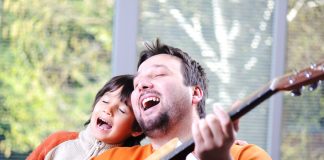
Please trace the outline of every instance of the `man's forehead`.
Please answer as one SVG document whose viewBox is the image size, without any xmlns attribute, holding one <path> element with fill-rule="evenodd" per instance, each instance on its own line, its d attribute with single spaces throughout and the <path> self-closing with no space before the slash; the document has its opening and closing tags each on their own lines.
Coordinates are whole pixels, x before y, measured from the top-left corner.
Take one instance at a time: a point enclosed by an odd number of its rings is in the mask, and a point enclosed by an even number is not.
<svg viewBox="0 0 324 160">
<path fill-rule="evenodd" d="M 153 67 L 157 68 L 159 67 L 163 67 L 168 68 L 169 65 L 166 65 L 166 63 L 170 63 L 179 62 L 181 63 L 181 60 L 177 57 L 172 55 L 164 54 L 157 54 L 159 55 L 155 55 L 151 57 L 150 57 L 141 63 L 138 69 L 138 73 L 139 72 L 143 69 L 141 68 Z"/>
<path fill-rule="evenodd" d="M 141 63 L 138 69 L 136 75 L 135 73 L 135 78 L 139 75 L 145 72 L 155 70 L 161 68 L 163 68 L 167 70 L 171 70 L 178 69 L 178 66 L 181 66 L 181 59 L 175 56 L 166 54 L 160 54 L 150 57 Z"/>
<path fill-rule="evenodd" d="M 140 72 L 145 69 L 148 68 L 166 68 L 168 67 L 164 64 L 156 63 L 155 64 L 151 64 L 145 65 L 142 66 L 142 65 L 139 67 L 138 72 Z"/>
</svg>

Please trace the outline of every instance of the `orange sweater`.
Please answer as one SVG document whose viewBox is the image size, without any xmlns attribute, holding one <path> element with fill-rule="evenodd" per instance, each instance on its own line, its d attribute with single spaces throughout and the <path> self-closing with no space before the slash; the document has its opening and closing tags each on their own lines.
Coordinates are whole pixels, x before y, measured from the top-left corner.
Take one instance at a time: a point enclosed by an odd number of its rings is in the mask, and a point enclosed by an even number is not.
<svg viewBox="0 0 324 160">
<path fill-rule="evenodd" d="M 126 160 L 124 159 L 131 160 L 140 160 L 144 159 L 150 155 L 154 152 L 151 145 L 149 143 L 148 145 L 140 146 L 139 145 L 131 147 L 118 147 L 107 150 L 107 151 L 92 160 Z M 44 140 L 27 158 L 27 160 L 43 160 L 48 152 L 59 144 L 68 140 L 76 139 L 78 136 L 78 132 L 72 132 L 60 131 L 62 132 L 57 132 L 51 135 Z M 253 144 L 239 145 L 234 144 L 231 149 L 231 154 L 234 160 L 271 160 L 271 158 L 264 150 Z"/>
<path fill-rule="evenodd" d="M 45 157 L 48 152 L 55 147 L 65 141 L 75 139 L 78 137 L 78 132 L 72 132 L 62 131 L 54 133 L 48 137 L 27 157 L 27 160 L 44 160 Z"/>
<path fill-rule="evenodd" d="M 151 154 L 153 153 L 153 151 L 152 146 L 149 144 L 144 146 L 122 147 L 118 147 L 108 150 L 102 154 L 92 160 L 126 160 L 124 159 L 131 160 L 143 160 Z M 242 145 L 238 145 L 234 144 L 231 149 L 230 151 L 232 156 L 234 160 L 271 160 L 271 157 L 262 149 L 257 146 L 252 144 Z"/>
</svg>

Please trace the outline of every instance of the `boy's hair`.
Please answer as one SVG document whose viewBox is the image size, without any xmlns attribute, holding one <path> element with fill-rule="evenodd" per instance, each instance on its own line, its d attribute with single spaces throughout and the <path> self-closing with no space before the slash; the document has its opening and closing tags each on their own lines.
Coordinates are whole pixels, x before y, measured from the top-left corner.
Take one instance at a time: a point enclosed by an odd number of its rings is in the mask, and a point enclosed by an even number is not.
<svg viewBox="0 0 324 160">
<path fill-rule="evenodd" d="M 119 96 L 121 102 L 123 102 L 128 105 L 127 101 L 130 97 L 132 92 L 134 89 L 133 84 L 133 80 L 134 76 L 132 75 L 120 75 L 114 77 L 107 82 L 106 83 L 98 92 L 92 105 L 92 111 L 97 103 L 106 92 L 111 92 L 115 91 L 121 87 L 122 87 L 122 89 Z M 141 140 L 146 136 L 143 133 L 142 135 L 135 137 L 131 136 L 127 138 L 123 145 L 124 146 L 128 146 L 139 145 Z M 132 129 L 134 131 L 141 132 L 142 129 L 140 127 L 138 123 L 135 118 L 135 120 Z M 90 123 L 90 119 L 84 124 L 86 125 Z"/>
<path fill-rule="evenodd" d="M 140 55 L 140 58 L 138 62 L 137 69 L 138 69 L 141 64 L 148 59 L 153 56 L 161 54 L 166 54 L 177 57 L 182 60 L 182 71 L 184 79 L 184 84 L 187 86 L 192 86 L 197 85 L 201 87 L 203 91 L 204 94 L 201 101 L 198 104 L 197 110 L 199 114 L 200 118 L 201 118 L 205 117 L 206 113 L 205 108 L 205 100 L 207 96 L 208 92 L 207 87 L 207 79 L 206 74 L 203 68 L 198 62 L 194 60 L 185 52 L 177 48 L 163 44 L 160 43 L 159 39 L 157 39 L 155 44 L 150 45 L 147 43 L 145 43 L 147 50 L 142 51 Z"/>
</svg>

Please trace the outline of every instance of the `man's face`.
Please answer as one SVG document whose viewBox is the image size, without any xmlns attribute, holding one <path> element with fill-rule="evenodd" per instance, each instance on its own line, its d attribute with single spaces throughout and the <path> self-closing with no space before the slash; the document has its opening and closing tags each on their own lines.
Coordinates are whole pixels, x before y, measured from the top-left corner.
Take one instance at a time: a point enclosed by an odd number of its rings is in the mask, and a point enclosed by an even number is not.
<svg viewBox="0 0 324 160">
<path fill-rule="evenodd" d="M 165 131 L 172 126 L 173 126 L 187 114 L 191 114 L 192 109 L 191 104 L 192 101 L 191 96 L 192 92 L 190 87 L 184 85 L 184 79 L 181 68 L 181 61 L 179 58 L 165 54 L 160 54 L 152 57 L 143 62 L 139 67 L 137 75 L 134 80 L 134 89 L 131 99 L 133 108 L 136 118 L 146 134 L 152 137 L 152 131 L 160 130 Z"/>
</svg>

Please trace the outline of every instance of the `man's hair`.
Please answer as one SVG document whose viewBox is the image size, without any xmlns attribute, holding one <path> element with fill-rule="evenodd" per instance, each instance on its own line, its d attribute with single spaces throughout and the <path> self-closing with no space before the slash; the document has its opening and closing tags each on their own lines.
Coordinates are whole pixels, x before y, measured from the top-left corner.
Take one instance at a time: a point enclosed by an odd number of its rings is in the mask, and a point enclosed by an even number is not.
<svg viewBox="0 0 324 160">
<path fill-rule="evenodd" d="M 119 97 L 121 102 L 123 102 L 128 105 L 127 101 L 130 97 L 132 92 L 134 89 L 133 84 L 133 80 L 134 76 L 132 75 L 120 75 L 114 77 L 107 82 L 106 83 L 98 92 L 92 105 L 92 111 L 97 103 L 106 92 L 113 92 L 122 87 Z M 139 145 L 141 140 L 146 136 L 143 133 L 142 135 L 135 137 L 131 136 L 124 142 L 123 146 L 128 146 Z M 140 127 L 138 123 L 135 118 L 132 128 L 133 131 L 141 132 L 142 129 Z M 90 123 L 90 119 L 84 124 L 86 125 Z"/>
<path fill-rule="evenodd" d="M 199 114 L 200 118 L 201 118 L 205 117 L 206 113 L 205 108 L 205 101 L 208 93 L 207 86 L 207 79 L 206 74 L 203 67 L 196 61 L 190 57 L 187 53 L 178 48 L 174 48 L 174 47 L 163 44 L 161 44 L 159 39 L 157 39 L 155 43 L 156 44 L 149 45 L 148 43 L 144 43 L 147 49 L 141 52 L 139 62 L 138 60 L 137 70 L 141 64 L 148 59 L 153 56 L 161 54 L 165 54 L 177 57 L 181 59 L 182 63 L 181 67 L 184 79 L 184 84 L 187 86 L 192 86 L 197 85 L 201 87 L 204 94 L 203 95 L 202 99 L 198 104 L 197 110 Z"/>
</svg>

